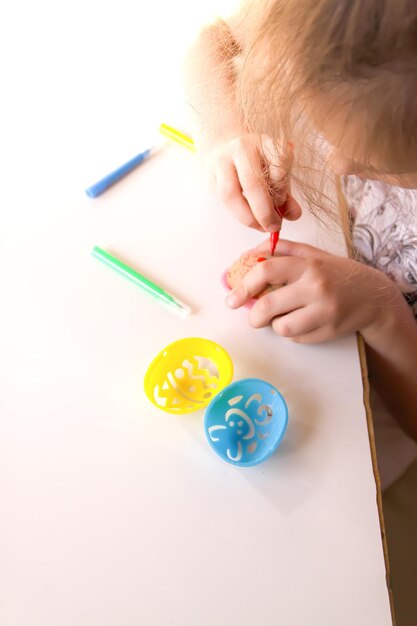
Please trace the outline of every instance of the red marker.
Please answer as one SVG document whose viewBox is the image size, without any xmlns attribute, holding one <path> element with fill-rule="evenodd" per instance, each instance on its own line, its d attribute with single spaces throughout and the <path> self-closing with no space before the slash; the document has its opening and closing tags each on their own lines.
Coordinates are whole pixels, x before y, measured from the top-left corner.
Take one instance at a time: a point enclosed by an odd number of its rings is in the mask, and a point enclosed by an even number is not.
<svg viewBox="0 0 417 626">
<path fill-rule="evenodd" d="M 270 233 L 270 246 L 271 256 L 273 256 L 279 239 L 279 229 L 278 231 Z"/>
<path fill-rule="evenodd" d="M 270 246 L 271 256 L 273 256 L 275 252 L 275 251 L 279 238 L 280 228 L 278 231 L 270 233 Z M 276 210 L 279 215 L 282 219 L 283 216 L 282 211 L 286 203 L 286 200 L 282 205 L 281 207 L 277 207 Z"/>
</svg>

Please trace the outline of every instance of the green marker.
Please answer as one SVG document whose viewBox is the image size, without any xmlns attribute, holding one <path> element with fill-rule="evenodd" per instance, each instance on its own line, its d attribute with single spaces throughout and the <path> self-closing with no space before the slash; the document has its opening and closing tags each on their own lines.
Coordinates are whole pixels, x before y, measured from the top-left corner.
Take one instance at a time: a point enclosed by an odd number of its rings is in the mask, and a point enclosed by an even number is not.
<svg viewBox="0 0 417 626">
<path fill-rule="evenodd" d="M 163 303 L 169 306 L 174 310 L 182 315 L 187 316 L 191 313 L 191 308 L 157 285 L 118 259 L 99 247 L 95 246 L 92 251 L 93 256 L 101 261 L 136 284 L 153 297 Z"/>
</svg>

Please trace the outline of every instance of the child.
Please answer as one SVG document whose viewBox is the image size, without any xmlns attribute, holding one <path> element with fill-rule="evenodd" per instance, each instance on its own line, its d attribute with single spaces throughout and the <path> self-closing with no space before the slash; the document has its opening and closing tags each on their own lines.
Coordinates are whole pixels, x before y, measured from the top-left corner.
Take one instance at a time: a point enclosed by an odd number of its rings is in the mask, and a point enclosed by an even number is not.
<svg viewBox="0 0 417 626">
<path fill-rule="evenodd" d="M 378 396 L 374 412 L 375 422 L 389 420 L 388 411 L 403 430 L 388 425 L 400 468 L 383 465 L 385 450 L 378 450 L 385 485 L 397 478 L 416 455 L 417 427 L 417 135 L 417 0 L 252 0 L 229 22 L 222 21 L 204 30 L 188 58 L 188 96 L 198 124 L 197 142 L 222 199 L 242 223 L 266 232 L 279 230 L 282 218 L 298 219 L 301 208 L 290 192 L 290 182 L 295 185 L 307 205 L 318 214 L 329 211 L 329 171 L 339 176 L 350 213 L 353 258 L 342 258 L 307 245 L 281 240 L 277 248 L 278 256 L 256 265 L 227 297 L 227 305 L 237 309 L 269 285 L 285 285 L 258 298 L 249 313 L 249 323 L 256 328 L 270 325 L 275 333 L 301 343 L 319 343 L 358 331 L 366 342 L 370 380 Z"/>
</svg>

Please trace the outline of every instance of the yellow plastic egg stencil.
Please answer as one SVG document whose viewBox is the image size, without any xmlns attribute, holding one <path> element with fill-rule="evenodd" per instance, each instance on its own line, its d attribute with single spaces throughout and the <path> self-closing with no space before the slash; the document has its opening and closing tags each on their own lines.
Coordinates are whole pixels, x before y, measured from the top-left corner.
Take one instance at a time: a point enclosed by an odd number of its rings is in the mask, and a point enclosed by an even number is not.
<svg viewBox="0 0 417 626">
<path fill-rule="evenodd" d="M 146 395 L 154 405 L 164 411 L 171 413 L 184 414 L 206 407 L 215 395 L 231 382 L 233 374 L 233 364 L 229 355 L 223 348 L 214 342 L 201 338 L 184 338 L 169 345 L 157 355 L 150 365 L 145 376 L 144 384 Z"/>
</svg>

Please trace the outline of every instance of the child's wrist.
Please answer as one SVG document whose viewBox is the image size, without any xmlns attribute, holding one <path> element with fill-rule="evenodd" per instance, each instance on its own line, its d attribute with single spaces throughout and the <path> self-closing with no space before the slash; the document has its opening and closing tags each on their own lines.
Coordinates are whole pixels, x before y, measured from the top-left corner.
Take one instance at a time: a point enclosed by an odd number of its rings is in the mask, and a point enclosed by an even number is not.
<svg viewBox="0 0 417 626">
<path fill-rule="evenodd" d="M 388 279 L 389 284 L 384 292 L 384 304 L 380 305 L 377 310 L 373 321 L 365 328 L 360 331 L 366 343 L 370 345 L 376 345 L 391 340 L 400 329 L 401 324 L 410 323 L 411 314 L 408 306 L 400 290 L 394 282 Z"/>
</svg>

